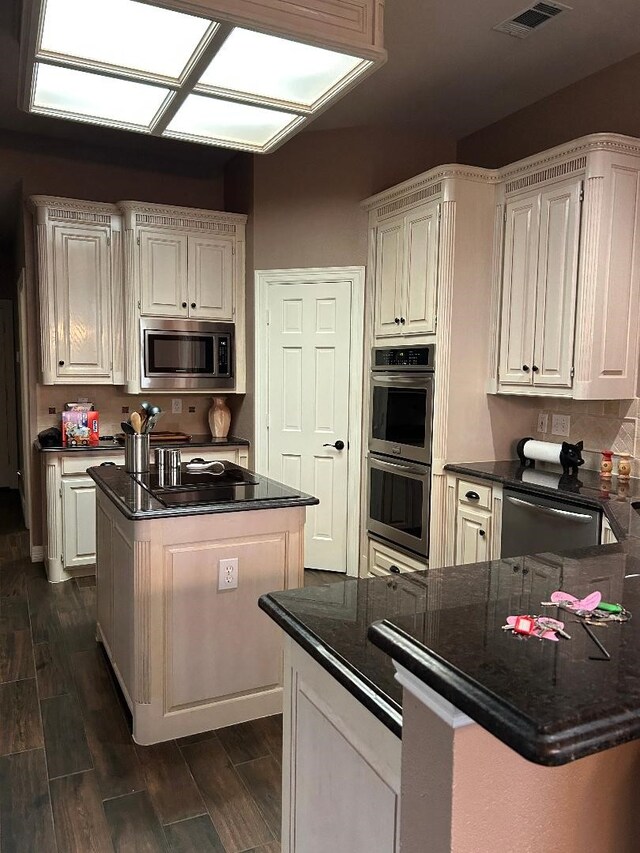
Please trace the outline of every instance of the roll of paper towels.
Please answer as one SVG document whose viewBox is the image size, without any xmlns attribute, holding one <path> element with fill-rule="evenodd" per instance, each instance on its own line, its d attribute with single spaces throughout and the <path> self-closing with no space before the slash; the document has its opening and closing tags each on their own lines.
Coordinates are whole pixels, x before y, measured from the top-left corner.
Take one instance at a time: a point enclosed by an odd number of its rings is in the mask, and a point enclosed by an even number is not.
<svg viewBox="0 0 640 853">
<path fill-rule="evenodd" d="M 558 443 L 545 442 L 532 439 L 528 439 L 524 444 L 522 448 L 522 453 L 527 459 L 546 462 L 556 464 L 560 464 L 560 456 L 562 445 Z"/>
</svg>

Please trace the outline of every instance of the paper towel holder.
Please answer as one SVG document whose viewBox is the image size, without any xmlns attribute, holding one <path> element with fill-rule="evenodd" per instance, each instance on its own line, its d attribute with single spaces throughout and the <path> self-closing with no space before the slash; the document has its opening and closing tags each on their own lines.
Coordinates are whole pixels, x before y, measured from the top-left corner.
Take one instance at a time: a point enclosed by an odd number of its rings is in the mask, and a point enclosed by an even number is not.
<svg viewBox="0 0 640 853">
<path fill-rule="evenodd" d="M 536 460 L 555 462 L 561 465 L 565 475 L 577 476 L 579 467 L 585 463 L 582 456 L 583 440 L 573 445 L 567 442 L 555 443 L 537 441 L 532 437 L 525 437 L 518 442 L 516 447 L 517 453 L 523 467 L 535 468 Z"/>
</svg>

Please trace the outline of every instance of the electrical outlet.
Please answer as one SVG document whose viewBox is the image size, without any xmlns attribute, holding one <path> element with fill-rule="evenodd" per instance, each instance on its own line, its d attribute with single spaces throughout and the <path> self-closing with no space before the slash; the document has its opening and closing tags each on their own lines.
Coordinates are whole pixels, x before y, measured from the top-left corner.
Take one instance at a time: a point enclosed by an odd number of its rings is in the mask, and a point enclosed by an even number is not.
<svg viewBox="0 0 640 853">
<path fill-rule="evenodd" d="M 552 417 L 552 435 L 567 437 L 570 435 L 570 415 L 558 415 L 554 414 Z"/>
<path fill-rule="evenodd" d="M 537 428 L 537 432 L 545 434 L 548 432 L 548 413 L 544 412 L 540 412 L 538 415 Z"/>
<path fill-rule="evenodd" d="M 171 403 L 171 408 L 172 414 L 182 414 L 182 400 L 179 398 L 172 398 Z"/>
<path fill-rule="evenodd" d="M 219 578 L 218 589 L 223 590 L 234 589 L 238 587 L 238 558 L 219 559 Z"/>
</svg>

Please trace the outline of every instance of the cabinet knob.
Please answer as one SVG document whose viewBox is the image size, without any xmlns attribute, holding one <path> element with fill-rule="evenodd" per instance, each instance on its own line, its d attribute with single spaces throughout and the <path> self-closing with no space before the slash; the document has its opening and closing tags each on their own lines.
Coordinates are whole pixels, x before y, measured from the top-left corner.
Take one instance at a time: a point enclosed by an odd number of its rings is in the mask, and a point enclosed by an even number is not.
<svg viewBox="0 0 640 853">
<path fill-rule="evenodd" d="M 395 317 L 394 320 L 395 324 L 400 324 L 400 319 L 399 317 Z"/>
<path fill-rule="evenodd" d="M 522 369 L 525 373 L 529 372 L 530 369 L 528 365 L 524 364 L 522 367 Z"/>
<path fill-rule="evenodd" d="M 196 303 L 194 302 L 191 303 L 191 307 L 192 309 L 196 308 Z"/>
<path fill-rule="evenodd" d="M 400 574 L 401 572 L 400 568 L 396 565 L 390 565 L 389 567 L 389 571 L 396 574 Z"/>
<path fill-rule="evenodd" d="M 183 302 L 181 303 L 182 307 L 183 308 L 187 308 L 187 302 Z"/>
<path fill-rule="evenodd" d="M 58 363 L 60 367 L 64 366 L 65 362 L 64 360 L 60 360 Z"/>
<path fill-rule="evenodd" d="M 400 322 L 403 326 L 405 323 L 406 322 L 404 317 L 402 317 L 400 318 Z"/>
<path fill-rule="evenodd" d="M 532 366 L 532 370 L 534 373 L 538 373 L 539 371 L 539 370 L 538 366 L 534 365 Z"/>
<path fill-rule="evenodd" d="M 479 494 L 476 492 L 471 490 L 466 492 L 465 497 L 469 500 L 479 500 L 480 498 Z"/>
<path fill-rule="evenodd" d="M 487 534 L 486 533 L 483 529 L 479 530 L 479 534 L 482 538 L 483 537 Z"/>
</svg>

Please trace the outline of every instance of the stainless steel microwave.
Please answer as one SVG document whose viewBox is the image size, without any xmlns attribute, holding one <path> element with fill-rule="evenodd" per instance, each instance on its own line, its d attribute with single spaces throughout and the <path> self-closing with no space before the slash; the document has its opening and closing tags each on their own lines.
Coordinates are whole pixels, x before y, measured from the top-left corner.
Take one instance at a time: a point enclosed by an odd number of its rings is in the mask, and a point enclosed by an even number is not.
<svg viewBox="0 0 640 853">
<path fill-rule="evenodd" d="M 235 388 L 234 365 L 234 324 L 191 320 L 148 318 L 140 318 L 141 349 L 141 389 L 162 390 L 183 390 L 204 391 Z"/>
</svg>

